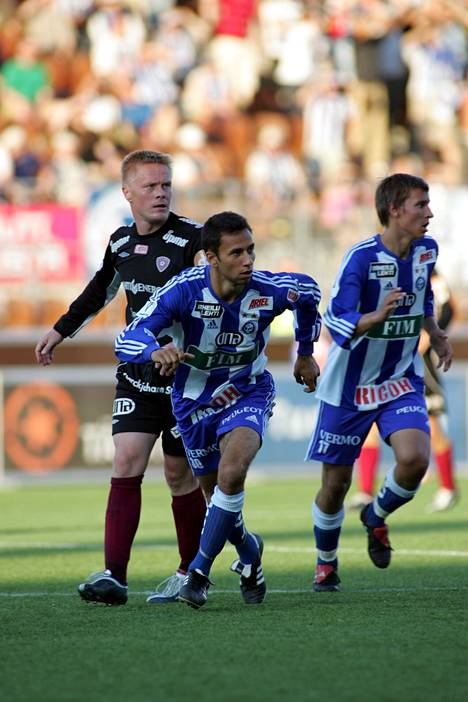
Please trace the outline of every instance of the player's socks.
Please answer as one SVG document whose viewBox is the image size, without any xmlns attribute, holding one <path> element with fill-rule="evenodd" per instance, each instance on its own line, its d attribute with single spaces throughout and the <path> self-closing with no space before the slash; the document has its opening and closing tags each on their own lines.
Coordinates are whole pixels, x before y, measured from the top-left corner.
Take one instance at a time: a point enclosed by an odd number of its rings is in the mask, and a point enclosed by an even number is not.
<svg viewBox="0 0 468 702">
<path fill-rule="evenodd" d="M 111 478 L 111 486 L 109 494 L 105 520 L 105 565 L 107 570 L 111 571 L 113 577 L 121 583 L 126 585 L 127 569 L 132 545 L 139 523 L 141 508 L 141 486 L 143 475 L 127 478 Z"/>
<path fill-rule="evenodd" d="M 312 514 L 314 525 L 314 533 L 316 546 L 318 554 L 317 564 L 325 564 L 337 567 L 337 555 L 338 543 L 345 512 L 343 507 L 338 513 L 332 514 L 328 514 L 322 511 L 314 501 L 312 508 Z"/>
<path fill-rule="evenodd" d="M 172 496 L 172 508 L 177 537 L 179 552 L 181 560 L 178 569 L 181 573 L 186 573 L 190 563 L 195 556 L 198 550 L 200 542 L 200 537 L 206 513 L 207 505 L 201 488 L 197 487 L 194 491 L 184 495 L 176 496 Z"/>
<path fill-rule="evenodd" d="M 365 512 L 365 524 L 372 527 L 377 527 L 382 526 L 387 516 L 411 500 L 416 493 L 419 486 L 413 490 L 407 490 L 396 483 L 394 476 L 395 467 L 388 471 L 385 479 L 384 484 L 372 503 L 369 504 Z"/>
<path fill-rule="evenodd" d="M 235 546 L 240 560 L 243 565 L 251 564 L 257 561 L 259 557 L 259 548 L 258 543 L 254 536 L 246 530 L 242 514 L 240 513 L 228 537 L 229 542 Z"/>
<path fill-rule="evenodd" d="M 453 452 L 451 446 L 447 449 L 435 454 L 435 459 L 438 471 L 440 486 L 449 490 L 454 491 L 456 488 L 454 477 Z"/>
<path fill-rule="evenodd" d="M 200 547 L 194 559 L 190 564 L 189 570 L 198 570 L 208 577 L 213 561 L 222 550 L 235 524 L 242 509 L 244 501 L 244 492 L 233 495 L 224 494 L 217 485 L 207 510 L 205 521 L 200 540 Z"/>
<path fill-rule="evenodd" d="M 361 491 L 369 495 L 373 495 L 378 466 L 380 455 L 380 447 L 363 447 L 359 457 L 358 472 L 359 486 Z"/>
</svg>

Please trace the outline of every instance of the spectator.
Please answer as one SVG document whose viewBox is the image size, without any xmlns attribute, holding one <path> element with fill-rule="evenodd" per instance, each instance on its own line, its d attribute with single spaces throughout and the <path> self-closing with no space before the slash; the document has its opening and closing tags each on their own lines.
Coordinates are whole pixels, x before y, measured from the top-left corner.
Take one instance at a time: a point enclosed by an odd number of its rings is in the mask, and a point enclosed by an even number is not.
<svg viewBox="0 0 468 702">
<path fill-rule="evenodd" d="M 260 127 L 257 139 L 257 145 L 247 158 L 245 166 L 245 178 L 248 197 L 253 201 L 266 203 L 273 208 L 277 208 L 297 198 L 307 192 L 307 185 L 304 171 L 299 161 L 287 147 L 287 129 L 284 123 L 270 120 Z"/>
</svg>

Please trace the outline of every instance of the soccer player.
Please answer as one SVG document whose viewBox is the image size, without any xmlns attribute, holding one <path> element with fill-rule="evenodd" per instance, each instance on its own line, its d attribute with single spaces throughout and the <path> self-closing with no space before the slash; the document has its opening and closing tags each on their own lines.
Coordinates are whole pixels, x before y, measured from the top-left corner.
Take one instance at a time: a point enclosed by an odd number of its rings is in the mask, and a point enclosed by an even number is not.
<svg viewBox="0 0 468 702">
<path fill-rule="evenodd" d="M 431 447 L 434 455 L 440 486 L 428 508 L 430 512 L 444 511 L 452 508 L 458 500 L 458 492 L 455 481 L 452 443 L 444 427 L 447 416 L 447 409 L 444 388 L 431 351 L 428 335 L 423 331 L 419 345 L 419 350 L 423 357 L 424 365 L 424 388 L 431 433 Z M 374 485 L 378 469 L 380 454 L 380 447 L 378 429 L 374 424 L 365 442 L 358 460 L 358 476 L 360 490 L 352 496 L 348 504 L 350 509 L 360 509 L 374 499 Z M 450 290 L 446 281 L 434 267 L 431 279 L 438 324 L 441 329 L 447 329 L 453 317 L 455 310 Z"/>
<path fill-rule="evenodd" d="M 320 335 L 321 320 L 317 308 L 320 298 L 319 287 L 310 277 L 297 273 L 274 273 L 254 270 L 254 241 L 251 227 L 242 215 L 223 211 L 209 218 L 203 227 L 202 242 L 209 265 L 184 271 L 156 293 L 138 317 L 116 340 L 116 353 L 122 361 L 143 362 L 154 361 L 164 375 L 175 371 L 172 399 L 174 412 L 193 472 L 199 479 L 206 493 L 212 492 L 198 550 L 179 593 L 179 599 L 197 609 L 206 602 L 212 564 L 228 539 L 236 548 L 239 556 L 230 568 L 240 575 L 241 594 L 246 604 L 258 604 L 263 601 L 266 591 L 261 562 L 263 543 L 262 538 L 247 531 L 243 521 L 244 485 L 248 469 L 261 445 L 274 400 L 274 383 L 271 375 L 265 368 L 267 360 L 265 353 L 271 321 L 288 308 L 294 312 L 295 337 L 298 345 L 293 373 L 297 382 L 305 385 L 305 392 L 314 392 L 319 369 L 312 355 L 314 342 Z M 156 340 L 162 330 L 173 338 L 174 346 L 162 348 Z"/>
<path fill-rule="evenodd" d="M 148 598 L 148 602 L 157 604 L 175 601 L 185 573 L 198 548 L 200 534 L 206 509 L 206 501 L 197 480 L 191 472 L 182 443 L 176 432 L 170 399 L 172 379 L 159 373 L 152 362 L 142 366 L 129 362 L 119 363 L 112 421 L 112 430 L 115 448 L 114 464 L 105 520 L 104 554 L 105 570 L 91 575 L 77 590 L 84 600 L 113 605 L 126 604 L 128 594 L 127 569 L 132 545 L 139 522 L 141 506 L 141 484 L 155 441 L 161 435 L 166 480 L 172 496 L 172 507 L 181 559 L 176 573 L 161 584 Z M 38 363 L 46 366 L 52 362 L 54 349 L 66 337 L 72 337 L 114 297 L 122 283 L 127 297 L 126 320 L 130 323 L 152 294 L 182 270 L 204 260 L 201 242 L 201 225 L 170 211 L 172 171 L 170 155 L 154 151 L 140 150 L 129 153 L 122 161 L 121 168 L 123 195 L 129 203 L 134 220 L 132 225 L 118 228 L 111 236 L 101 267 L 65 313 L 37 344 L 35 351 Z"/>
<path fill-rule="evenodd" d="M 314 583 L 314 591 L 331 591 L 339 589 L 337 550 L 344 513 L 343 503 L 351 482 L 353 464 L 372 425 L 376 421 L 381 436 L 393 449 L 396 464 L 388 473 L 380 491 L 371 504 L 361 510 L 361 520 L 367 533 L 369 559 L 380 569 L 390 565 L 391 552 L 386 517 L 413 498 L 428 466 L 430 451 L 429 422 L 425 403 L 422 361 L 418 351 L 420 332 L 423 327 L 444 371 L 451 366 L 452 350 L 446 333 L 440 329 L 434 317 L 430 274 L 436 262 L 438 249 L 435 240 L 426 235 L 432 213 L 429 204 L 428 184 L 420 178 L 407 174 L 394 174 L 382 180 L 376 191 L 375 204 L 383 232 L 357 244 L 346 253 L 331 293 L 331 297 L 324 319 L 333 341 L 317 395 L 320 401 L 317 424 L 307 453 L 307 459 L 322 461 L 322 483 L 312 507 L 315 538 L 318 554 Z"/>
</svg>

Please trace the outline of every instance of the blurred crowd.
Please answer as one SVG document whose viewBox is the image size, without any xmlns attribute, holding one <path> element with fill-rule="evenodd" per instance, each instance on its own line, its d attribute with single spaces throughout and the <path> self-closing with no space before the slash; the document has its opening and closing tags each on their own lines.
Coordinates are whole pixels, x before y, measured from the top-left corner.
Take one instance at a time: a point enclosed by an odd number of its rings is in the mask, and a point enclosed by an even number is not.
<svg viewBox="0 0 468 702">
<path fill-rule="evenodd" d="M 172 0 L 2 0 L 0 7 L 0 204 L 60 203 L 86 207 L 94 194 L 111 182 L 118 183 L 120 160 L 130 149 L 147 148 L 170 152 L 174 159 L 174 184 L 178 192 L 226 199 L 226 193 L 236 192 L 248 212 L 285 212 L 292 202 L 310 209 L 322 233 L 356 239 L 369 234 L 366 215 L 355 216 L 359 206 L 369 213 L 376 180 L 397 169 L 421 175 L 438 188 L 439 206 L 449 211 L 455 193 L 462 196 L 468 180 L 468 8 L 464 0 L 206 0 L 179 2 Z M 273 223 L 280 241 L 285 225 L 279 216 Z"/>
</svg>

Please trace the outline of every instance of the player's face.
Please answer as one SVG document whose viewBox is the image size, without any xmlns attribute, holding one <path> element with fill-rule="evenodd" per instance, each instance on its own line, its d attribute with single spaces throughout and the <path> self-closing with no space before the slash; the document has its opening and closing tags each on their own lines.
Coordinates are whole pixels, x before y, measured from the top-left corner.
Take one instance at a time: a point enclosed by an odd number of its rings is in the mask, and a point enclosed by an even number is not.
<svg viewBox="0 0 468 702">
<path fill-rule="evenodd" d="M 122 189 L 125 197 L 130 204 L 133 215 L 137 224 L 147 224 L 149 230 L 162 226 L 167 220 L 169 216 L 172 192 L 171 171 L 169 167 L 163 164 L 154 163 L 142 163 L 136 165 L 130 172 Z"/>
<path fill-rule="evenodd" d="M 218 253 L 218 255 L 211 254 L 211 258 L 210 262 L 218 271 L 222 279 L 236 287 L 245 287 L 251 278 L 255 259 L 253 236 L 249 229 L 245 229 L 236 233 L 222 235 Z"/>
<path fill-rule="evenodd" d="M 412 189 L 408 197 L 397 211 L 397 222 L 400 230 L 413 239 L 421 238 L 426 234 L 430 219 L 434 216 L 429 206 L 429 198 L 428 193 L 420 189 Z"/>
</svg>

